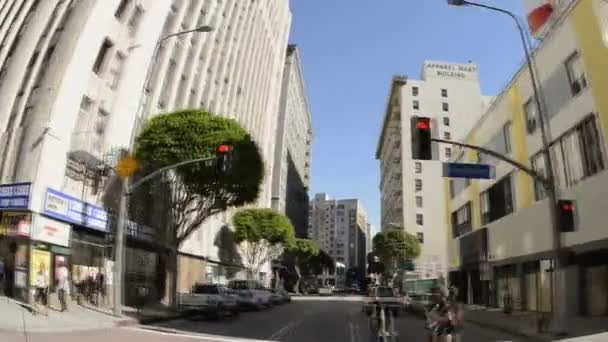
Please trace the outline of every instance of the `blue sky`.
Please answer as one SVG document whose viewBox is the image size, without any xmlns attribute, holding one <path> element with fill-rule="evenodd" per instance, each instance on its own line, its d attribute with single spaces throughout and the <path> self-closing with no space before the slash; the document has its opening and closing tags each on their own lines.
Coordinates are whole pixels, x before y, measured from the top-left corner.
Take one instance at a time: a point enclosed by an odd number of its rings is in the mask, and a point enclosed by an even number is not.
<svg viewBox="0 0 608 342">
<path fill-rule="evenodd" d="M 523 59 L 523 53 L 515 26 L 509 18 L 477 8 L 448 7 L 445 0 L 290 0 L 293 18 L 290 42 L 298 45 L 301 51 L 305 79 L 312 112 L 314 133 L 312 182 L 311 193 L 326 192 L 336 198 L 360 198 L 367 210 L 370 222 L 377 227 L 380 221 L 379 165 L 374 156 L 391 79 L 394 74 L 404 74 L 418 80 L 423 61 L 427 59 L 460 62 L 472 61 L 478 64 L 483 92 L 487 95 L 496 95 L 509 80 Z M 523 15 L 523 0 L 480 0 L 485 4 L 498 6 Z"/>
</svg>

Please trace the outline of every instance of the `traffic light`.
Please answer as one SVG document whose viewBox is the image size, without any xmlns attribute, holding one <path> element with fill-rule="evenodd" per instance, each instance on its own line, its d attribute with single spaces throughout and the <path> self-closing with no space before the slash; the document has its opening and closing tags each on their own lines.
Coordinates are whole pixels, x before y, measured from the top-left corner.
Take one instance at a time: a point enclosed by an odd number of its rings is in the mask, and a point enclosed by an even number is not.
<svg viewBox="0 0 608 342">
<path fill-rule="evenodd" d="M 217 172 L 219 176 L 226 176 L 231 174 L 232 170 L 232 166 L 233 160 L 232 158 L 233 146 L 228 144 L 223 144 L 218 147 L 216 152 L 217 158 Z"/>
<path fill-rule="evenodd" d="M 558 215 L 557 219 L 560 232 L 571 232 L 575 230 L 575 225 L 574 214 L 575 208 L 574 201 L 570 200 L 557 200 L 558 211 Z"/>
<path fill-rule="evenodd" d="M 411 119 L 412 158 L 416 160 L 432 160 L 431 137 L 431 121 L 429 117 L 424 117 L 412 116 Z"/>
</svg>

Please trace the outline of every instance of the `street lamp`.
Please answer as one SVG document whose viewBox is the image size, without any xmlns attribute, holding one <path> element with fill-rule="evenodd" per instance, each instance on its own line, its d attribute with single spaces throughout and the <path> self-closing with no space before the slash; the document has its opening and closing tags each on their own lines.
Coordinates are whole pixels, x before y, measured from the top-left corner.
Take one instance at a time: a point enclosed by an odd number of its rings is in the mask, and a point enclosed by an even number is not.
<svg viewBox="0 0 608 342">
<path fill-rule="evenodd" d="M 128 202 L 127 199 L 129 192 L 128 177 L 122 180 L 119 207 L 115 240 L 115 257 L 114 272 L 113 276 L 114 280 L 114 303 L 113 314 L 116 316 L 122 316 L 122 303 L 123 291 L 122 276 L 125 259 L 124 236 Z M 214 31 L 212 27 L 205 25 L 195 29 L 173 33 L 160 38 L 156 43 L 153 54 L 147 69 L 137 108 L 135 119 L 135 123 L 133 128 L 129 145 L 129 150 L 133 149 L 135 138 L 139 132 L 140 122 L 143 121 L 142 109 L 146 90 L 160 46 L 163 42 L 173 37 L 179 36 L 191 33 L 202 33 Z"/>
<path fill-rule="evenodd" d="M 458 6 L 472 6 L 482 8 L 507 15 L 515 21 L 520 37 L 525 54 L 526 61 L 534 94 L 536 108 L 538 113 L 541 133 L 542 149 L 545 164 L 546 174 L 546 181 L 544 185 L 549 203 L 550 217 L 550 223 L 553 229 L 553 240 L 554 270 L 560 268 L 562 263 L 561 259 L 562 255 L 561 246 L 561 235 L 557 219 L 558 212 L 557 207 L 557 191 L 552 160 L 550 152 L 550 145 L 547 131 L 548 124 L 541 101 L 541 93 L 534 65 L 525 31 L 518 17 L 512 12 L 499 8 L 482 4 L 470 2 L 465 0 L 447 0 L 449 5 Z M 561 320 L 560 312 L 555 307 L 559 298 L 563 299 L 566 297 L 558 292 L 563 291 L 562 286 L 554 286 L 552 299 L 554 315 L 557 325 Z M 552 278 L 552 286 L 556 281 L 554 280 L 555 274 Z"/>
</svg>

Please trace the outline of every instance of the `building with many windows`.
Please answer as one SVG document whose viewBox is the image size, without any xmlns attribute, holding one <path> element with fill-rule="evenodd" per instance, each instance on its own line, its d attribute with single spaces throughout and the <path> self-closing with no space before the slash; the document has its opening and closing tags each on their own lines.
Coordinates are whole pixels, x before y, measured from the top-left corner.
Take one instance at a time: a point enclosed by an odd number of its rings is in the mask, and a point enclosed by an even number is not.
<svg viewBox="0 0 608 342">
<path fill-rule="evenodd" d="M 310 201 L 309 217 L 308 238 L 317 242 L 321 248 L 331 256 L 336 262 L 344 264 L 347 270 L 353 268 L 360 268 L 362 273 L 365 274 L 367 244 L 369 232 L 366 212 L 361 203 L 358 199 L 332 199 L 325 193 L 315 194 L 314 199 Z"/>
<path fill-rule="evenodd" d="M 294 45 L 288 45 L 284 71 L 278 120 L 272 184 L 272 207 L 288 216 L 294 226 L 297 236 L 302 238 L 306 237 L 308 225 L 308 191 L 310 184 L 312 137 L 312 123 L 298 47 Z"/>
<path fill-rule="evenodd" d="M 554 279 L 560 278 L 567 292 L 565 311 L 573 314 L 608 315 L 608 232 L 605 228 L 608 216 L 603 203 L 608 190 L 608 174 L 606 170 L 606 150 L 608 138 L 608 99 L 605 95 L 608 88 L 608 5 L 605 1 L 582 0 L 570 2 L 556 14 L 535 51 L 536 65 L 542 89 L 542 103 L 548 127 L 551 154 L 556 178 L 558 198 L 574 200 L 575 230 L 570 232 L 561 232 L 559 238 L 568 256 L 565 268 L 558 272 L 552 272 L 553 229 L 549 214 L 549 205 L 542 186 L 525 173 L 502 161 L 469 151 L 454 153 L 452 160 L 456 161 L 493 164 L 496 170 L 496 180 L 453 181 L 444 187 L 451 189 L 446 205 L 446 216 L 451 218 L 448 234 L 450 280 L 459 287 L 462 301 L 503 307 L 505 294 L 510 294 L 516 307 L 532 311 L 551 311 L 553 307 L 550 293 Z M 534 95 L 527 68 L 523 66 L 482 117 L 467 134 L 464 141 L 496 150 L 542 174 L 546 174 L 546 167 L 542 156 L 539 114 L 533 103 Z"/>
<path fill-rule="evenodd" d="M 429 61 L 423 64 L 421 80 L 411 80 L 404 76 L 393 77 L 376 154 L 376 158 L 380 161 L 381 177 L 380 183 L 381 199 L 381 230 L 404 226 L 406 231 L 418 237 L 421 245 L 421 254 L 415 264 L 417 275 L 421 278 L 435 278 L 445 273 L 446 259 L 446 238 L 444 232 L 447 224 L 445 216 L 437 213 L 445 212 L 445 202 L 441 179 L 442 175 L 442 162 L 447 160 L 453 155 L 454 146 L 433 144 L 433 160 L 428 161 L 412 160 L 410 120 L 413 115 L 431 118 L 431 125 L 434 136 L 447 140 L 458 141 L 480 116 L 488 101 L 481 93 L 476 64 L 471 63 L 463 64 Z"/>
<path fill-rule="evenodd" d="M 258 205 L 270 207 L 270 178 L 272 174 L 275 134 L 285 56 L 291 16 L 287 0 L 254 1 L 216 0 L 8 0 L 0 2 L 0 182 L 0 209 L 5 228 L 0 233 L 13 239 L 0 243 L 1 259 L 28 260 L 16 255 L 29 240 L 41 242 L 32 253 L 50 272 L 58 257 L 69 260 L 75 274 L 91 271 L 111 273 L 112 244 L 111 223 L 117 202 L 106 197 L 112 173 L 102 172 L 115 164 L 118 150 L 129 146 L 135 124 L 150 115 L 186 108 L 204 108 L 214 113 L 235 119 L 250 132 L 260 147 L 265 161 L 267 178 Z M 144 222 L 129 222 L 127 248 L 126 280 L 128 289 L 137 283 L 154 289 L 152 296 L 163 296 L 162 274 L 166 271 L 166 246 L 159 243 L 164 221 L 152 207 Z M 180 278 L 180 286 L 184 288 L 209 276 L 223 277 L 211 263 L 219 258 L 217 235 L 228 219 L 220 214 L 190 236 L 181 248 L 180 269 L 185 276 Z M 18 277 L 13 287 L 22 289 L 25 277 Z M 50 226 L 60 233 L 50 236 L 45 229 Z M 211 26 L 211 32 L 195 31 L 202 26 Z M 17 266 L 27 275 L 28 263 Z"/>
</svg>

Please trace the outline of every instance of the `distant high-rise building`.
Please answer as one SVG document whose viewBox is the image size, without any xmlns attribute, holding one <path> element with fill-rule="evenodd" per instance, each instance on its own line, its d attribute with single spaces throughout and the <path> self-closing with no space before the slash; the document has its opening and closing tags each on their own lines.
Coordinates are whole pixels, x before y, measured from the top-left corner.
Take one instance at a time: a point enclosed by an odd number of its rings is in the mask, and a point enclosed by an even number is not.
<svg viewBox="0 0 608 342">
<path fill-rule="evenodd" d="M 366 260 L 368 228 L 367 215 L 359 199 L 330 199 L 326 193 L 315 194 L 314 198 L 310 203 L 308 237 L 313 240 L 337 262 L 344 264 L 347 269 L 361 267 L 365 269 Z"/>
<path fill-rule="evenodd" d="M 308 191 L 310 184 L 312 129 L 311 115 L 306 94 L 306 89 L 302 70 L 299 51 L 295 45 L 289 45 L 287 49 L 286 60 L 284 69 L 276 139 L 272 185 L 272 207 L 288 216 L 294 225 L 297 237 L 306 238 L 308 223 Z"/>
<path fill-rule="evenodd" d="M 416 236 L 421 243 L 421 254 L 416 263 L 416 269 L 422 278 L 433 278 L 446 272 L 447 240 L 446 229 L 447 223 L 445 214 L 446 194 L 442 180 L 442 161 L 447 161 L 452 156 L 453 146 L 445 144 L 433 144 L 433 161 L 412 160 L 411 150 L 410 117 L 415 116 L 431 117 L 432 136 L 447 140 L 460 141 L 468 130 L 478 119 L 489 101 L 482 95 L 476 65 L 471 63 L 466 64 L 426 61 L 423 66 L 421 80 L 411 80 L 404 76 L 393 77 L 376 154 L 376 158 L 380 161 L 381 175 L 380 185 L 381 197 L 381 230 L 397 227 L 405 227 L 406 231 Z"/>
</svg>

